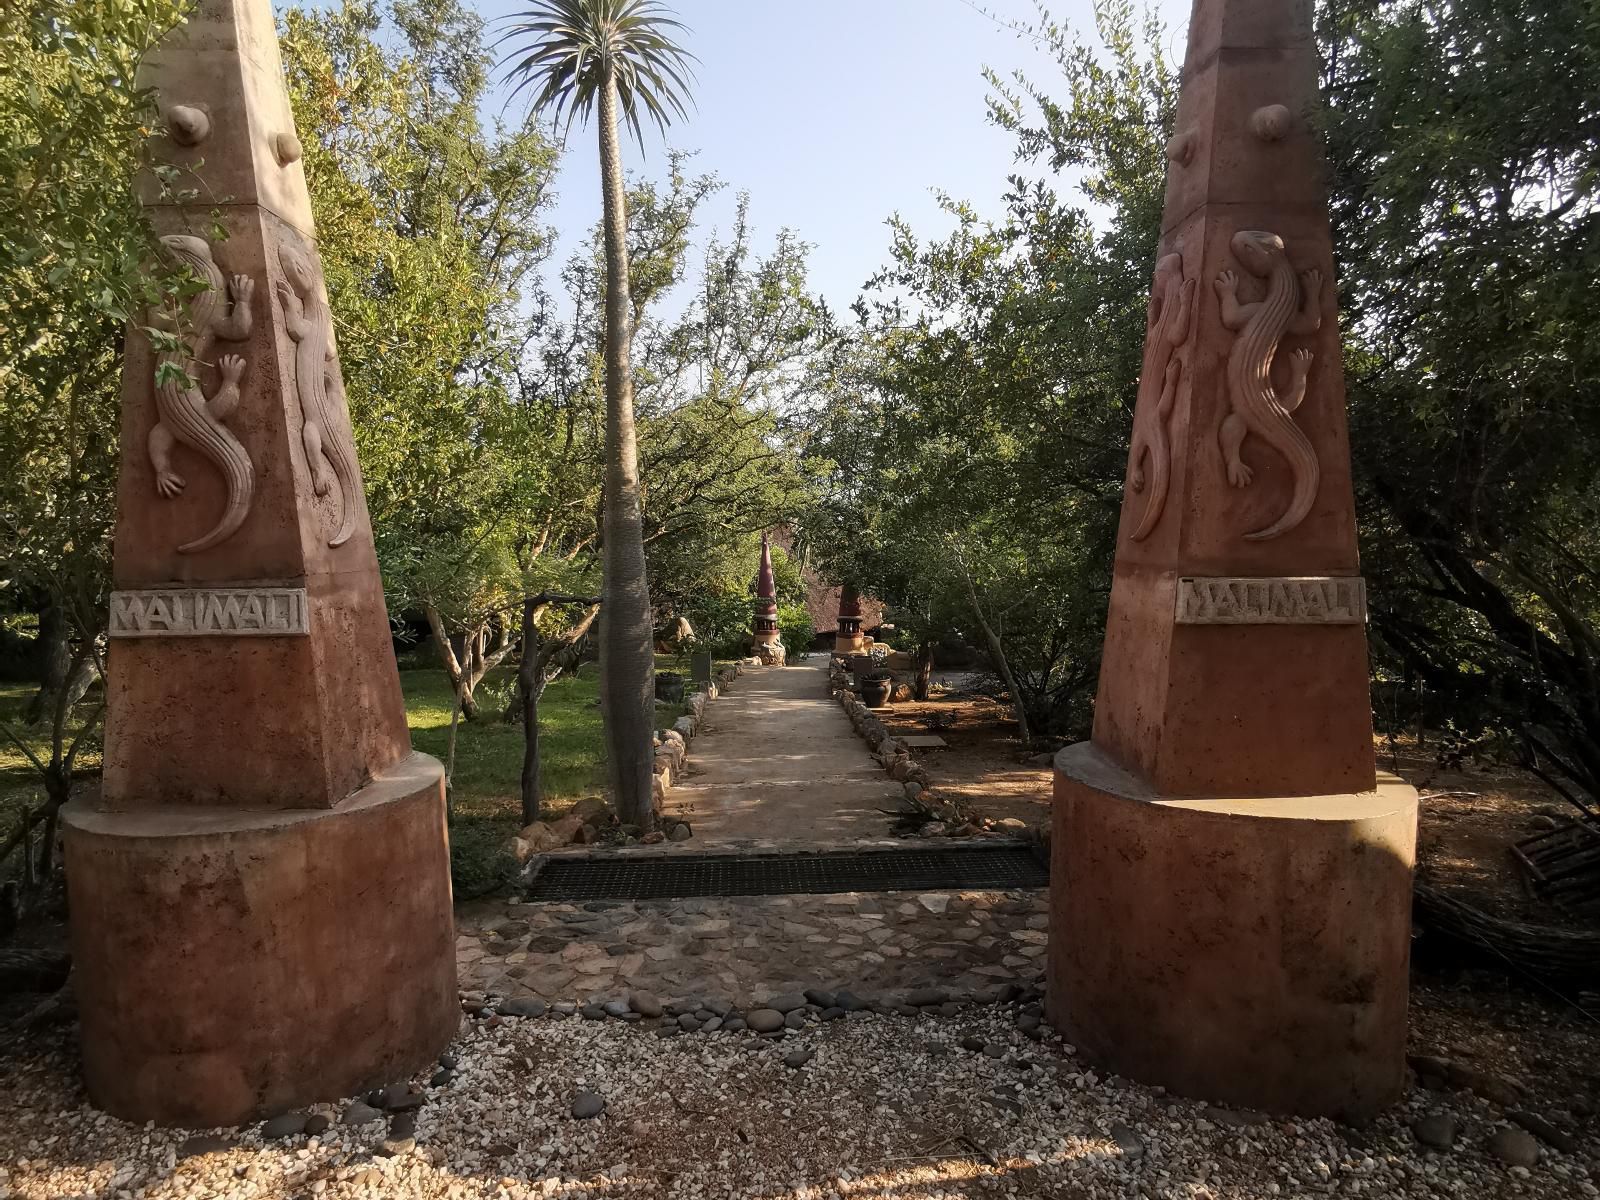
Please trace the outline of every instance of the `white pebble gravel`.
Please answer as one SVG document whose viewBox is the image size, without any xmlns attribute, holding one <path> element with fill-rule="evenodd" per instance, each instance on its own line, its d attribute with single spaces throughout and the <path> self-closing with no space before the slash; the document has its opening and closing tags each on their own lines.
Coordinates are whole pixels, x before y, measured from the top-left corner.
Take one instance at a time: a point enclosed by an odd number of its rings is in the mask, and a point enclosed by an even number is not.
<svg viewBox="0 0 1600 1200">
<path fill-rule="evenodd" d="M 519 1200 L 529 1197 L 769 1197 L 787 1200 L 917 1200 L 949 1197 L 1143 1198 L 1147 1200 L 1225 1200 L 1328 1195 L 1466 1200 L 1600 1197 L 1600 1167 L 1589 1145 L 1568 1156 L 1544 1146 L 1534 1167 L 1506 1167 L 1484 1149 L 1503 1122 L 1495 1108 L 1468 1093 L 1411 1092 L 1400 1106 L 1360 1132 L 1323 1120 L 1269 1120 L 1210 1108 L 1090 1071 L 1056 1040 L 1037 1044 L 1019 1034 L 1012 1011 L 986 1006 L 952 1017 L 912 1018 L 861 1013 L 770 1042 L 747 1032 L 657 1037 L 651 1023 L 540 1019 L 467 1023 L 453 1051 L 458 1068 L 417 1113 L 413 1145 L 381 1124 L 340 1124 L 347 1102 L 316 1106 L 334 1122 L 318 1136 L 262 1142 L 259 1126 L 202 1132 L 236 1143 L 184 1158 L 192 1132 L 128 1125 L 87 1106 L 70 1051 L 58 1037 L 13 1060 L 0 1088 L 0 1198 L 130 1200 L 240 1198 L 450 1197 Z M 1410 1122 L 1435 1112 L 1455 1116 L 1461 1127 L 1453 1151 L 1424 1151 L 1410 1134 Z M 591 1090 L 606 1101 L 598 1118 L 574 1120 L 573 1098 Z M 1003 1057 L 962 1047 L 972 1039 L 1005 1048 Z M 784 1065 L 794 1050 L 815 1051 L 801 1066 Z"/>
</svg>

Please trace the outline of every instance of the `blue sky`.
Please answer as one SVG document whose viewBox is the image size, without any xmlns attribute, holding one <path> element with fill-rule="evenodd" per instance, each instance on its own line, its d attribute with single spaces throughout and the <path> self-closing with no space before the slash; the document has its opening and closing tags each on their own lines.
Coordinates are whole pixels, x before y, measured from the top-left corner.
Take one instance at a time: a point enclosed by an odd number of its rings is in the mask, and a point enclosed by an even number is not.
<svg viewBox="0 0 1600 1200">
<path fill-rule="evenodd" d="M 949 227 L 932 194 L 936 188 L 973 203 L 982 215 L 996 214 L 1012 162 L 1013 138 L 986 122 L 984 65 L 1007 75 L 1019 68 L 1048 88 L 1057 69 L 1036 45 L 977 10 L 1024 22 L 1034 18 L 1033 0 L 839 0 L 667 0 L 690 29 L 684 43 L 699 59 L 693 111 L 670 132 L 671 146 L 696 152 L 695 170 L 717 173 L 728 186 L 708 215 L 713 224 L 726 228 L 738 190 L 749 191 L 758 247 L 785 225 L 812 244 L 812 284 L 837 310 L 845 310 L 888 253 L 887 217 L 898 211 L 922 234 Z M 578 245 L 598 216 L 600 200 L 593 130 L 574 130 L 563 161 L 552 219 L 560 234 L 557 264 Z M 1168 27 L 1168 58 L 1179 59 L 1191 0 L 1150 0 Z M 657 178 L 666 173 L 662 144 L 653 135 L 643 153 L 630 143 L 625 153 L 629 171 Z M 1092 0 L 1053 0 L 1050 12 L 1060 23 L 1092 29 Z M 517 0 L 479 0 L 478 9 L 492 21 L 519 8 Z M 517 100 L 507 115 L 519 115 L 524 102 Z"/>
</svg>

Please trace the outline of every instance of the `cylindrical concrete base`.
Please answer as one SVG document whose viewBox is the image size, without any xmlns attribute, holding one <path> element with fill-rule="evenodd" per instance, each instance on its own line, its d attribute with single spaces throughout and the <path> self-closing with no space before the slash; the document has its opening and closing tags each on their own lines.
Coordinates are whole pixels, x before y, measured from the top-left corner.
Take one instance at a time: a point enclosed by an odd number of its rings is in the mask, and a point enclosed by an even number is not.
<svg viewBox="0 0 1600 1200">
<path fill-rule="evenodd" d="M 401 1079 L 432 1060 L 454 1035 L 460 1023 L 442 770 L 436 760 L 416 753 L 332 809 L 265 812 L 186 807 L 107 813 L 76 801 L 64 810 L 65 855 L 85 1074 L 92 1102 L 121 1118 L 194 1128 L 228 1125 Z"/>
<path fill-rule="evenodd" d="M 1089 742 L 1057 755 L 1053 822 L 1048 1004 L 1050 1019 L 1083 1053 L 1106 1069 L 1180 1094 L 1275 1112 L 1360 1118 L 1395 1102 L 1403 1088 L 1411 897 L 1417 814 L 1416 791 L 1392 776 L 1379 775 L 1376 791 L 1363 794 L 1249 799 L 1170 799 L 1155 796 Z"/>
</svg>

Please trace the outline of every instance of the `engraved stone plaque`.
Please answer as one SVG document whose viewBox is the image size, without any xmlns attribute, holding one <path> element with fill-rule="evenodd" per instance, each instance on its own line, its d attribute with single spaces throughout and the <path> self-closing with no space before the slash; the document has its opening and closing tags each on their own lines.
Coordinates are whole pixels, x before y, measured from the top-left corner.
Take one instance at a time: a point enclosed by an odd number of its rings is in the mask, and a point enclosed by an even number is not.
<svg viewBox="0 0 1600 1200">
<path fill-rule="evenodd" d="M 109 635 L 113 637 L 273 636 L 309 635 L 308 596 L 304 588 L 164 588 L 111 593 Z"/>
<path fill-rule="evenodd" d="M 1178 584 L 1175 619 L 1178 624 L 1253 625 L 1268 624 L 1364 624 L 1367 617 L 1365 585 L 1362 577 L 1183 577 Z"/>
</svg>

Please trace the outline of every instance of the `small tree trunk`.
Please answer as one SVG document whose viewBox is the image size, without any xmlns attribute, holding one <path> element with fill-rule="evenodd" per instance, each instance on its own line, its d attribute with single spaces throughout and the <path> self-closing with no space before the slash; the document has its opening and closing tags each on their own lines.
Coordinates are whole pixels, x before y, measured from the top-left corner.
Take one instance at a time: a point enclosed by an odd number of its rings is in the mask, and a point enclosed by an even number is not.
<svg viewBox="0 0 1600 1200">
<path fill-rule="evenodd" d="M 921 644 L 918 669 L 915 680 L 913 694 L 916 701 L 928 701 L 931 684 L 931 676 L 933 668 L 933 645 L 931 637 L 925 637 Z"/>
<path fill-rule="evenodd" d="M 522 722 L 525 743 L 520 782 L 521 800 L 521 823 L 524 827 L 539 820 L 542 807 L 538 713 L 538 692 L 540 688 L 540 651 L 534 600 L 529 598 L 524 600 L 521 633 L 522 650 L 518 676 Z"/>
<path fill-rule="evenodd" d="M 37 725 L 53 712 L 56 697 L 60 690 L 67 685 L 72 662 L 69 640 L 69 627 L 58 604 L 51 602 L 39 612 L 39 641 L 43 649 L 43 668 L 40 687 L 31 699 L 24 715 L 24 721 L 30 725 Z"/>
<path fill-rule="evenodd" d="M 470 720 L 477 716 L 477 706 L 472 693 L 473 682 L 467 668 L 457 657 L 450 635 L 446 630 L 440 613 L 433 605 L 425 605 L 424 609 L 443 666 L 456 698 L 456 708 Z M 470 663 L 471 643 L 470 636 L 463 653 Z M 452 721 L 456 718 L 453 712 Z"/>
<path fill-rule="evenodd" d="M 980 602 L 973 579 L 963 566 L 962 574 L 972 611 L 986 643 L 991 661 L 1009 691 L 1021 739 L 1025 746 L 1032 746 L 1032 737 L 1023 697 L 1010 666 L 999 638 L 987 620 Z"/>
<path fill-rule="evenodd" d="M 605 268 L 605 364 L 606 431 L 603 518 L 603 603 L 600 634 L 601 701 L 613 798 L 620 821 L 648 830 L 656 824 L 652 798 L 654 711 L 654 657 L 650 603 L 643 539 L 639 469 L 630 355 L 631 319 L 625 182 L 620 157 L 615 69 L 607 64 L 599 91 L 598 136 L 602 179 Z"/>
</svg>

